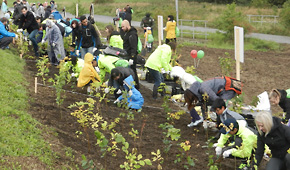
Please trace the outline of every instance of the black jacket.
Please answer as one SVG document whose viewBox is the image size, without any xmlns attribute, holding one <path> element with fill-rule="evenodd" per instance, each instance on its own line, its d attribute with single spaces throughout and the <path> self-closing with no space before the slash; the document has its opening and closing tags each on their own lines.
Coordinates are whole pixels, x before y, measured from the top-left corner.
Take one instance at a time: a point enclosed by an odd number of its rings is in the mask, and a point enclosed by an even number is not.
<svg viewBox="0 0 290 170">
<path fill-rule="evenodd" d="M 77 38 L 77 42 L 78 48 L 78 50 L 80 46 L 84 48 L 95 47 L 99 48 L 101 46 L 101 42 L 100 38 L 93 25 L 92 25 L 89 21 L 87 26 L 80 26 L 79 31 Z"/>
<path fill-rule="evenodd" d="M 132 75 L 132 76 L 134 80 L 135 81 L 136 81 L 135 74 L 131 68 L 119 67 L 115 67 L 117 68 L 113 68 L 119 70 L 120 74 L 120 78 L 117 81 L 120 86 L 121 89 L 123 87 L 123 83 L 124 79 L 125 79 L 129 76 Z M 110 77 L 108 84 L 108 86 L 113 86 L 113 79 Z"/>
<path fill-rule="evenodd" d="M 125 32 L 121 31 L 121 36 L 123 40 L 123 48 L 127 53 L 129 56 L 133 56 L 136 57 L 137 53 L 138 38 L 137 31 L 134 27 L 130 27 L 132 28 L 127 32 Z M 135 59 L 134 57 L 133 59 Z"/>
<path fill-rule="evenodd" d="M 148 27 L 149 27 L 153 28 L 154 26 L 154 19 L 150 17 L 144 17 L 141 22 L 140 25 L 141 28 Z"/>
<path fill-rule="evenodd" d="M 19 30 L 21 27 L 24 31 L 26 28 L 29 34 L 34 30 L 39 28 L 39 26 L 32 12 L 28 11 L 27 12 L 25 17 L 23 14 L 21 14 L 19 24 Z"/>
<path fill-rule="evenodd" d="M 290 118 L 290 98 L 287 98 L 287 92 L 284 90 L 282 90 L 278 89 L 279 93 L 280 91 L 281 96 L 279 104 L 279 106 L 284 110 L 282 111 L 286 113 L 286 120 L 288 121 Z"/>
<path fill-rule="evenodd" d="M 19 25 L 19 21 L 20 17 L 22 14 L 21 10 L 23 6 L 21 2 L 20 4 L 17 3 L 14 7 L 14 11 L 13 16 L 14 22 L 12 22 L 16 25 Z"/>
<path fill-rule="evenodd" d="M 271 153 L 273 158 L 277 158 L 283 160 L 285 156 L 287 153 L 287 151 L 290 147 L 290 127 L 286 126 L 281 123 L 281 119 L 276 117 L 273 117 L 273 126 L 271 130 L 267 136 L 261 135 L 258 133 L 257 145 L 257 149 L 256 154 L 257 165 L 259 165 L 263 156 L 265 147 L 266 143 L 271 151 Z"/>
</svg>

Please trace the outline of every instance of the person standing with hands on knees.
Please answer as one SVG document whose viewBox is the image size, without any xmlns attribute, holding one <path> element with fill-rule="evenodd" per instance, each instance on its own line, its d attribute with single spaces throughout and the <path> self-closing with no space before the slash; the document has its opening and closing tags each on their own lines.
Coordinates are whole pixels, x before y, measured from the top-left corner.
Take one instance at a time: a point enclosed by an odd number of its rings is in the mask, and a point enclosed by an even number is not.
<svg viewBox="0 0 290 170">
<path fill-rule="evenodd" d="M 131 27 L 129 23 L 127 20 L 123 20 L 121 26 L 121 37 L 123 40 L 123 48 L 127 53 L 129 57 L 129 62 L 130 68 L 134 71 L 136 79 L 136 84 L 135 86 L 138 91 L 139 89 L 139 81 L 136 68 L 137 57 L 138 51 L 137 53 L 138 37 L 137 30 L 132 25 Z"/>
<path fill-rule="evenodd" d="M 26 29 L 29 34 L 29 37 L 28 37 L 31 41 L 33 45 L 34 49 L 35 55 L 37 58 L 39 56 L 38 49 L 38 45 L 36 39 L 36 35 L 38 32 L 39 26 L 35 18 L 33 13 L 29 11 L 28 10 L 26 6 L 23 6 L 21 12 L 22 10 L 22 15 L 20 16 L 19 25 L 19 30 L 18 28 L 17 32 L 22 32 Z"/>
<path fill-rule="evenodd" d="M 145 66 L 148 70 L 150 75 L 152 76 L 154 80 L 153 93 L 153 98 L 156 99 L 157 99 L 158 91 L 158 89 L 160 85 L 164 80 L 162 73 L 166 73 L 169 74 L 169 73 L 172 69 L 170 62 L 172 54 L 173 53 L 175 53 L 176 45 L 174 42 L 170 42 L 169 44 L 165 44 L 158 46 L 156 50 L 150 55 L 145 64 Z"/>
</svg>

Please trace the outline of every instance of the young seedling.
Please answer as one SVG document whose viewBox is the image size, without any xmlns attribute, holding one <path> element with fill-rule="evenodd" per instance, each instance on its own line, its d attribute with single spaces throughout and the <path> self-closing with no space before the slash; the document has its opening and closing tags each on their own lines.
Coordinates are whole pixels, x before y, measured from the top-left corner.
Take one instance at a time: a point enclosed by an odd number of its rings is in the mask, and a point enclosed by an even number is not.
<svg viewBox="0 0 290 170">
<path fill-rule="evenodd" d="M 48 75 L 47 73 L 49 72 L 48 63 L 49 59 L 45 56 L 41 57 L 39 57 L 39 61 L 38 59 L 36 65 L 38 69 L 38 71 L 37 76 L 41 76 L 43 83 L 44 86 L 45 84 L 46 76 Z"/>
<path fill-rule="evenodd" d="M 223 57 L 219 57 L 218 60 L 219 58 L 219 62 L 222 72 L 222 74 L 226 76 L 230 76 L 230 74 L 231 74 L 233 70 L 233 66 L 235 63 L 235 62 L 227 51 L 226 53 L 225 51 L 225 55 L 227 56 Z"/>
</svg>

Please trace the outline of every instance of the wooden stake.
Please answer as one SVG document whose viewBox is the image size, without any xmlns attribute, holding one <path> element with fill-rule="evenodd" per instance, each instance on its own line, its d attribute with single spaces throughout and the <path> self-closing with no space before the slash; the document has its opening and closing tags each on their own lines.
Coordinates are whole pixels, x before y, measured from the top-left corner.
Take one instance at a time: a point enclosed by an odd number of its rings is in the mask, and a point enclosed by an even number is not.
<svg viewBox="0 0 290 170">
<path fill-rule="evenodd" d="M 37 77 L 35 77 L 35 93 L 37 93 Z"/>
<path fill-rule="evenodd" d="M 161 34 L 163 27 L 162 29 L 162 24 L 163 20 L 160 19 L 163 17 L 158 16 L 158 39 L 159 45 L 161 45 L 161 41 L 162 37 L 161 39 L 162 34 L 162 32 Z"/>
<path fill-rule="evenodd" d="M 78 16 L 78 4 L 76 4 L 76 19 Z"/>
<path fill-rule="evenodd" d="M 236 36 L 235 34 L 236 38 L 236 48 L 235 46 L 236 50 L 236 55 L 235 53 L 236 57 L 236 79 L 239 80 L 240 80 L 240 54 L 239 41 L 240 43 L 239 37 L 240 39 L 239 34 L 239 29 L 236 29 Z"/>
</svg>

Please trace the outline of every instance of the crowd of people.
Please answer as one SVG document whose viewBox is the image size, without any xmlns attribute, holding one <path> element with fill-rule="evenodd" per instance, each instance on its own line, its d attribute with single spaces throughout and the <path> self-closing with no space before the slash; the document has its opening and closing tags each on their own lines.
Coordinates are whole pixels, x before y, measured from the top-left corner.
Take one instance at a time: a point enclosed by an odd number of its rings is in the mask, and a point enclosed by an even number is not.
<svg viewBox="0 0 290 170">
<path fill-rule="evenodd" d="M 67 57 L 72 63 L 72 75 L 78 78 L 77 87 L 86 87 L 88 92 L 92 90 L 90 85 L 93 83 L 106 84 L 105 93 L 109 93 L 112 86 L 114 90 L 115 104 L 127 98 L 128 107 L 136 110 L 141 109 L 145 101 L 139 90 L 140 86 L 137 70 L 137 64 L 139 64 L 139 57 L 140 49 L 138 49 L 139 39 L 137 29 L 131 25 L 133 10 L 128 4 L 122 12 L 118 10 L 117 17 L 120 22 L 116 29 L 111 25 L 106 26 L 105 31 L 107 35 L 107 43 L 103 45 L 92 16 L 87 18 L 84 14 L 78 18 L 64 19 L 57 9 L 57 3 L 52 0 L 48 3 L 29 4 L 26 0 L 18 0 L 13 3 L 14 7 L 13 13 L 8 10 L 7 0 L 3 0 L 1 10 L 4 15 L 0 20 L 0 49 L 9 48 L 9 44 L 21 34 L 27 35 L 33 46 L 35 56 L 40 57 L 39 44 L 48 43 L 48 56 L 52 65 L 57 65 Z M 270 150 L 272 157 L 267 165 L 266 170 L 290 170 L 290 156 L 288 152 L 290 145 L 290 90 L 273 89 L 269 94 L 269 101 L 281 107 L 286 114 L 282 120 L 274 116 L 268 111 L 259 111 L 255 117 L 255 127 L 251 127 L 241 114 L 231 111 L 227 107 L 228 101 L 242 92 L 242 82 L 230 77 L 215 77 L 204 81 L 197 77 L 185 72 L 183 68 L 179 66 L 172 67 L 170 63 L 176 50 L 176 36 L 175 32 L 176 24 L 172 15 L 168 15 L 168 20 L 164 29 L 167 33 L 165 43 L 159 46 L 152 52 L 153 47 L 153 41 L 149 40 L 149 35 L 153 35 L 154 20 L 148 12 L 141 22 L 140 27 L 144 30 L 146 45 L 151 53 L 144 64 L 154 82 L 152 100 L 158 100 L 160 91 L 164 95 L 161 85 L 164 81 L 164 74 L 168 75 L 181 82 L 185 103 L 192 119 L 187 127 L 195 127 L 203 122 L 203 126 L 207 129 L 208 106 L 211 106 L 211 111 L 215 112 L 217 117 L 216 126 L 219 132 L 215 146 L 216 155 L 222 158 L 237 158 L 243 160 L 238 169 L 249 169 L 258 167 L 266 150 Z M 64 47 L 63 38 L 72 35 L 72 40 L 69 45 L 69 52 Z M 18 26 L 17 33 L 9 32 L 9 21 Z M 113 51 L 112 56 L 104 52 L 108 49 Z M 195 110 L 201 106 L 201 115 Z M 250 164 L 248 160 L 254 160 Z M 116 55 L 113 55 L 115 49 Z"/>
</svg>

